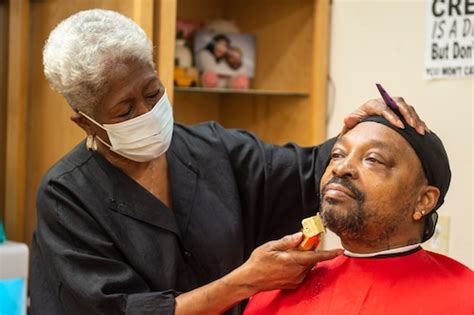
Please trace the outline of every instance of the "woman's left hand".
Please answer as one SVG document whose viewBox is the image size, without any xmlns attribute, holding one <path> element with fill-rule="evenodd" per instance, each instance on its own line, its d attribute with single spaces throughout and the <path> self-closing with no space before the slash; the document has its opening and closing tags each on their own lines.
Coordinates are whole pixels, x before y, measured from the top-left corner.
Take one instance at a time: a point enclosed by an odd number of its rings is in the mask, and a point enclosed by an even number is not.
<svg viewBox="0 0 474 315">
<path fill-rule="evenodd" d="M 352 113 L 344 118 L 344 127 L 342 133 L 346 132 L 357 125 L 360 121 L 369 116 L 382 116 L 388 120 L 392 124 L 401 128 L 404 128 L 404 124 L 398 117 L 385 103 L 382 98 L 378 99 L 369 100 Z M 417 132 L 423 135 L 429 130 L 424 121 L 420 119 L 413 106 L 407 104 L 402 97 L 393 97 L 399 107 L 400 112 L 403 116 L 405 120 L 409 125 L 417 130 Z"/>
</svg>

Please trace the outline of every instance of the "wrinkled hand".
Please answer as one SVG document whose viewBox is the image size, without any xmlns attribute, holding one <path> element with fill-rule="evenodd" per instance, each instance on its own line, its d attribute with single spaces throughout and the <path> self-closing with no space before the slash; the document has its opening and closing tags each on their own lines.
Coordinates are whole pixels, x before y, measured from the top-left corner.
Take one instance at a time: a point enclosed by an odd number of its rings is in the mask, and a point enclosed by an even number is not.
<svg viewBox="0 0 474 315">
<path fill-rule="evenodd" d="M 248 260 L 242 267 L 245 271 L 245 280 L 247 284 L 255 289 L 255 292 L 277 289 L 285 289 L 296 288 L 304 279 L 308 271 L 318 262 L 334 258 L 343 252 L 341 250 L 319 251 L 300 251 L 295 249 L 302 240 L 302 233 L 300 232 L 295 234 L 286 236 L 278 240 L 268 242 L 255 249 Z"/>
<path fill-rule="evenodd" d="M 394 125 L 400 128 L 404 128 L 404 124 L 398 117 L 385 103 L 382 98 L 378 99 L 369 100 L 352 113 L 344 118 L 344 127 L 341 134 L 343 134 L 355 126 L 363 119 L 369 116 L 382 116 Z M 420 119 L 413 106 L 406 104 L 403 98 L 399 97 L 393 97 L 393 98 L 399 107 L 399 109 L 405 120 L 409 125 L 417 130 L 417 132 L 423 135 L 427 132 L 430 132 L 425 123 Z"/>
</svg>

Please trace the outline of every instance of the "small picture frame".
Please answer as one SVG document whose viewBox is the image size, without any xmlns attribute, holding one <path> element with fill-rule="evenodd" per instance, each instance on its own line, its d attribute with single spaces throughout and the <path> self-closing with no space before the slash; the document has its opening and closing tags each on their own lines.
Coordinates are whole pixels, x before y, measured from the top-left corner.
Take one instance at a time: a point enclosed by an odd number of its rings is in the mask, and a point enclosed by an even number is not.
<svg viewBox="0 0 474 315">
<path fill-rule="evenodd" d="M 244 75 L 250 78 L 255 77 L 255 55 L 256 43 L 255 36 L 251 34 L 241 33 L 226 33 L 204 32 L 203 31 L 195 33 L 194 46 L 194 56 L 196 67 L 202 72 L 214 72 L 219 75 L 228 76 Z"/>
</svg>

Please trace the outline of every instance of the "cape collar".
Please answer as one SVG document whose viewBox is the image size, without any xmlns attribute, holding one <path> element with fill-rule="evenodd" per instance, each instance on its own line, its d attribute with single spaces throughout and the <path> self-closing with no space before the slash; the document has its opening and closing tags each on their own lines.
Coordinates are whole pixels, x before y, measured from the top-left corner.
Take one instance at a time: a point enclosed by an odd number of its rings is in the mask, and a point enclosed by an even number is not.
<svg viewBox="0 0 474 315">
<path fill-rule="evenodd" d="M 349 257 L 360 258 L 370 258 L 384 256 L 384 257 L 389 256 L 402 256 L 403 254 L 407 254 L 415 251 L 419 249 L 421 249 L 421 243 L 417 243 L 417 244 L 410 245 L 402 247 L 391 249 L 381 251 L 377 252 L 369 253 L 361 254 L 363 253 L 354 253 L 348 250 L 344 250 L 344 255 Z"/>
</svg>

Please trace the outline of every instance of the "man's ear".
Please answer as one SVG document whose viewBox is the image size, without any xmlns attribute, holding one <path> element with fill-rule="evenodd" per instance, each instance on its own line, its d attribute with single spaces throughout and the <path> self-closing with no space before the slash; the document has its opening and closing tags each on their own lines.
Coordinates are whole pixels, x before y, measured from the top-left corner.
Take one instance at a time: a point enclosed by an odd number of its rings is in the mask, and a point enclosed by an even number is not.
<svg viewBox="0 0 474 315">
<path fill-rule="evenodd" d="M 90 121 L 82 115 L 76 112 L 69 118 L 75 123 L 89 135 L 94 135 L 95 133 L 94 129 L 92 126 Z"/>
<path fill-rule="evenodd" d="M 438 201 L 440 194 L 440 192 L 438 188 L 433 186 L 427 185 L 423 187 L 422 186 L 415 208 L 415 212 L 418 212 L 424 214 L 422 215 L 426 215 L 431 212 L 436 205 Z"/>
</svg>

